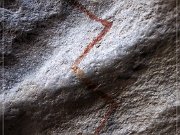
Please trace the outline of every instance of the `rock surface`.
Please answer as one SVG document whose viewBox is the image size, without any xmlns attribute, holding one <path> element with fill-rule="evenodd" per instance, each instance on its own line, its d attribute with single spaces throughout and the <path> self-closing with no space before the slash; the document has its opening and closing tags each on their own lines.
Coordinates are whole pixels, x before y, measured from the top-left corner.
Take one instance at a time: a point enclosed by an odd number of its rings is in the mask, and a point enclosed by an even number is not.
<svg viewBox="0 0 180 135">
<path fill-rule="evenodd" d="M 2 122 L 0 126 L 1 133 L 3 132 L 7 135 L 34 135 L 38 134 L 43 135 L 75 135 L 79 134 L 87 135 L 91 134 L 114 135 L 126 135 L 131 134 L 146 135 L 167 134 L 169 135 L 180 134 L 179 120 L 180 103 L 179 94 L 179 48 L 180 48 L 178 36 L 179 32 L 178 8 L 176 0 L 95 0 L 79 0 L 78 3 L 83 5 L 87 10 L 93 13 L 97 17 L 112 23 L 112 27 L 103 37 L 87 54 L 78 65 L 85 76 L 97 84 L 97 88 L 89 88 L 72 70 L 72 66 L 74 62 L 82 53 L 88 44 L 92 42 L 104 28 L 102 24 L 97 20 L 91 18 L 82 8 L 78 8 L 73 0 L 8 0 L 1 3 L 0 14 L 1 30 L 1 41 L 0 52 L 4 57 L 4 62 L 1 61 L 1 75 L 0 75 L 2 86 L 0 92 L 1 113 L 0 118 Z M 113 109 L 112 106 L 113 102 L 117 104 Z M 2 128 L 4 125 L 4 132 Z"/>
</svg>

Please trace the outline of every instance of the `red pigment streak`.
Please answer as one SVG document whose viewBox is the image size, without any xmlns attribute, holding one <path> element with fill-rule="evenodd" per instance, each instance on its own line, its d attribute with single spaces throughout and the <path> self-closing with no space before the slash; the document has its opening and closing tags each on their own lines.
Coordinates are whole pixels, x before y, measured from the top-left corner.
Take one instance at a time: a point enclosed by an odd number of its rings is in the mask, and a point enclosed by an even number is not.
<svg viewBox="0 0 180 135">
<path fill-rule="evenodd" d="M 113 101 L 113 98 L 109 95 L 105 93 L 101 92 L 103 91 L 98 91 L 96 92 L 100 92 L 99 93 L 101 97 L 102 98 L 107 102 L 111 103 L 110 104 L 110 106 L 108 110 L 105 114 L 99 125 L 96 129 L 94 133 L 94 135 L 99 135 L 102 130 L 105 126 L 105 125 L 109 118 L 116 109 L 118 105 L 114 99 Z"/>
<path fill-rule="evenodd" d="M 76 1 L 73 2 L 75 3 L 73 3 L 76 8 L 77 8 L 84 13 L 92 20 L 94 20 L 101 23 L 102 25 L 106 27 L 107 25 L 107 27 L 111 27 L 110 24 L 111 26 L 111 22 L 109 22 L 109 21 L 98 18 L 98 17 L 88 10 L 81 4 Z"/>
<path fill-rule="evenodd" d="M 89 43 L 89 44 L 84 50 L 82 54 L 77 58 L 79 59 L 76 59 L 74 64 L 77 65 L 82 61 L 82 60 L 90 51 L 98 42 L 102 40 L 102 39 L 107 33 L 110 29 L 112 25 L 112 24 L 111 22 L 108 26 L 104 27 L 104 29 L 100 32 L 96 38 L 95 37 L 91 43 Z"/>
<path fill-rule="evenodd" d="M 102 40 L 103 38 L 108 32 L 112 26 L 112 22 L 105 20 L 99 18 L 88 10 L 81 4 L 76 1 L 73 1 L 71 4 L 77 8 L 82 12 L 86 14 L 90 19 L 101 23 L 104 27 L 102 31 L 98 34 L 98 36 L 93 39 L 92 42 L 90 42 L 84 50 L 82 54 L 76 59 L 72 67 L 72 69 L 76 76 L 87 88 L 89 90 L 100 97 L 106 102 L 111 105 L 105 114 L 99 125 L 95 130 L 94 135 L 99 135 L 102 130 L 105 126 L 109 118 L 115 110 L 116 109 L 118 105 L 114 99 L 109 95 L 100 91 L 96 91 L 99 85 L 94 83 L 89 79 L 86 76 L 83 70 L 81 70 L 78 66 L 80 63 L 86 56 L 96 44 Z M 83 133 L 78 133 L 81 134 Z"/>
<path fill-rule="evenodd" d="M 99 135 L 102 130 L 105 126 L 105 125 L 109 118 L 116 109 L 118 105 L 114 99 L 113 101 L 113 98 L 109 95 L 105 93 L 104 93 L 101 91 L 96 91 L 96 89 L 99 85 L 94 83 L 89 79 L 86 77 L 84 71 L 79 68 L 78 66 L 75 66 L 72 68 L 74 72 L 80 81 L 86 86 L 87 86 L 87 89 L 100 97 L 106 102 L 110 104 L 110 106 L 106 113 L 105 114 L 99 125 L 95 130 L 94 135 Z"/>
</svg>

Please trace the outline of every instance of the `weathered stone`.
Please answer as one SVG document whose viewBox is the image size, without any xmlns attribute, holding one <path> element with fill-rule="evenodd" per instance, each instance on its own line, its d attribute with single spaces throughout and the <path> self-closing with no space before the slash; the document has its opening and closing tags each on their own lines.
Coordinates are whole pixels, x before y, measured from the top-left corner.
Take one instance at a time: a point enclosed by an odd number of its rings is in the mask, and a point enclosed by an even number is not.
<svg viewBox="0 0 180 135">
<path fill-rule="evenodd" d="M 98 20 L 94 19 L 81 8 L 77 8 L 77 5 L 73 5 L 73 1 L 59 0 L 7 0 L 0 9 L 1 14 L 0 18 L 1 24 L 1 43 L 0 52 L 4 57 L 4 69 L 1 65 L 1 82 L 5 82 L 4 83 L 0 92 L 1 114 L 4 114 L 5 130 L 5 135 L 12 135 L 59 134 L 66 135 L 83 134 L 83 135 L 95 133 L 102 119 L 113 103 L 117 105 L 108 116 L 102 129 L 99 133 L 103 135 L 152 134 L 180 134 L 179 127 L 179 76 L 179 39 L 177 35 L 179 34 L 178 6 L 176 0 L 143 0 L 139 1 L 135 0 L 112 0 L 108 1 L 104 0 L 95 1 L 91 0 L 84 0 L 77 1 L 80 3 L 96 16 L 113 24 L 110 30 L 103 36 L 102 40 L 95 45 L 82 60 L 79 64 L 79 69 L 78 73 L 74 73 L 71 67 L 87 46 L 106 26 L 101 24 Z M 81 76 L 87 81 L 83 84 Z M 90 81 L 95 85 L 87 86 Z M 0 115 L 1 121 L 3 121 L 3 115 Z M 95 86 L 97 93 L 92 90 Z M 81 74 L 80 78 L 77 74 Z"/>
</svg>

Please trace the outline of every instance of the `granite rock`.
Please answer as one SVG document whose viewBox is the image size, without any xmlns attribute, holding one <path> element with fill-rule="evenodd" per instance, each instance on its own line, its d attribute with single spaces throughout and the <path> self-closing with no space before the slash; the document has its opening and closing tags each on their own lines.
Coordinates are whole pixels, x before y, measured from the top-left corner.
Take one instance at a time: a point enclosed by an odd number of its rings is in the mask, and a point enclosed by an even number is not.
<svg viewBox="0 0 180 135">
<path fill-rule="evenodd" d="M 79 65 L 87 77 L 101 86 L 97 88 L 98 94 L 88 90 L 85 86 L 72 71 L 71 67 L 74 62 L 81 54 L 86 46 L 103 30 L 103 26 L 98 22 L 90 18 L 80 10 L 72 5 L 73 1 L 63 0 L 8 0 L 1 4 L 0 13 L 1 33 L 2 37 L 0 41 L 2 45 L 0 48 L 1 55 L 4 56 L 4 62 L 1 61 L 1 80 L 2 86 L 0 92 L 1 113 L 0 118 L 2 122 L 0 130 L 3 132 L 3 124 L 5 135 L 56 135 L 93 134 L 109 108 L 110 104 L 103 101 L 101 97 L 103 93 L 110 95 L 118 105 L 111 115 L 108 118 L 99 134 L 106 135 L 125 135 L 136 134 L 141 135 L 150 134 L 154 135 L 159 134 L 180 134 L 180 129 L 179 125 L 180 121 L 179 82 L 179 48 L 180 48 L 178 35 L 179 31 L 178 5 L 176 0 L 143 0 L 139 1 L 135 0 L 78 0 L 81 4 L 98 17 L 113 22 L 112 27 L 99 43 L 96 44 Z"/>
</svg>

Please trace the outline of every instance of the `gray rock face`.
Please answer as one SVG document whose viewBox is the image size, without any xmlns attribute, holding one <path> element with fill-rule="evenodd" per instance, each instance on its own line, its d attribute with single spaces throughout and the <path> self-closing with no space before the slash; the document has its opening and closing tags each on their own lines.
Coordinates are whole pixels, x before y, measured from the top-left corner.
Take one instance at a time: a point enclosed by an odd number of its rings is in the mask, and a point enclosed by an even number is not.
<svg viewBox="0 0 180 135">
<path fill-rule="evenodd" d="M 179 33 L 178 2 L 174 0 L 143 0 L 139 1 L 135 0 L 78 0 L 79 5 L 72 0 L 8 0 L 1 3 L 0 14 L 1 29 L 0 52 L 2 56 L 0 69 L 1 73 L 0 78 L 2 85 L 0 92 L 1 123 L 0 128 L 1 133 L 7 135 L 34 135 L 38 134 L 43 135 L 74 135 L 78 134 L 124 135 L 132 134 L 145 135 L 167 134 L 169 135 L 180 134 L 179 119 L 180 104 L 179 79 Z M 104 35 L 100 41 L 96 43 L 78 65 L 79 71 L 73 73 L 72 66 L 88 45 L 89 43 L 93 43 L 106 26 L 97 19 L 93 20 L 93 15 L 102 20 L 108 22 L 112 22 L 112 26 Z M 97 85 L 93 87 L 88 87 L 87 83 L 92 82 Z M 82 79 L 86 80 L 85 84 Z"/>
</svg>

